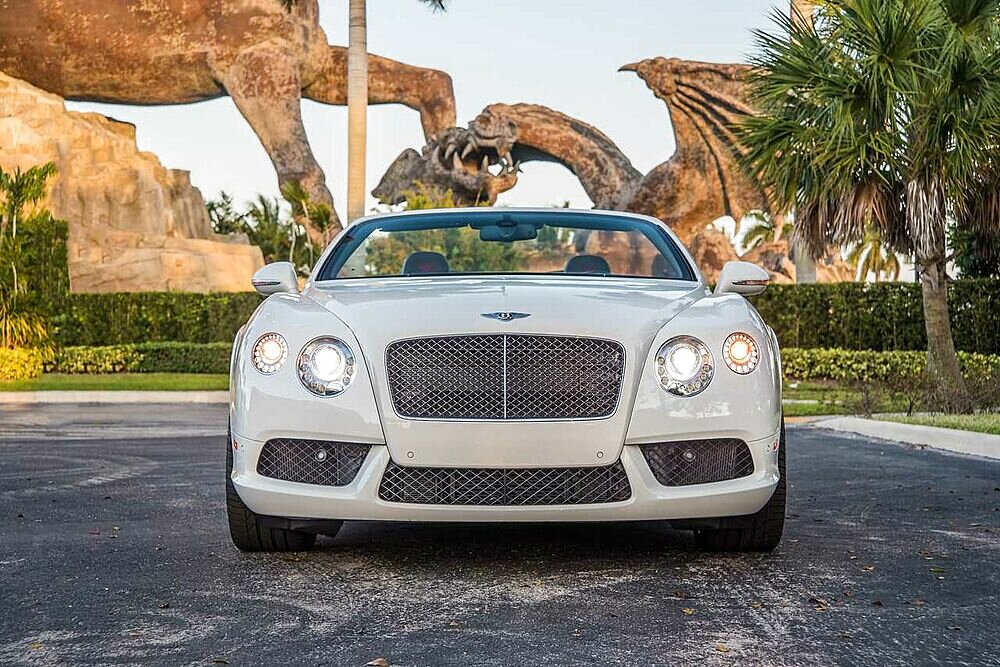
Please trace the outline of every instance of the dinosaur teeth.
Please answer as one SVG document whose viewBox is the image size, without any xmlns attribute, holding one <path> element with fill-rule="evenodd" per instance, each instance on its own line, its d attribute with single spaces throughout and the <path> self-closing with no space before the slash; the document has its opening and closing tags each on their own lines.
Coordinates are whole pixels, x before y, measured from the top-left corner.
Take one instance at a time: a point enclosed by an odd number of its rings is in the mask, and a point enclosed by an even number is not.
<svg viewBox="0 0 1000 667">
<path fill-rule="evenodd" d="M 452 163 L 454 170 L 458 171 L 462 170 L 464 166 L 460 156 L 457 152 L 452 152 Z"/>
<path fill-rule="evenodd" d="M 476 148 L 471 140 L 462 150 L 461 157 L 463 160 L 467 158 L 470 153 Z"/>
<path fill-rule="evenodd" d="M 444 158 L 445 161 L 450 160 L 455 152 L 456 148 L 454 143 L 449 143 L 445 151 Z"/>
<path fill-rule="evenodd" d="M 489 159 L 488 155 L 484 155 L 482 158 L 481 163 L 481 170 L 484 171 L 488 171 L 489 163 Z"/>
</svg>

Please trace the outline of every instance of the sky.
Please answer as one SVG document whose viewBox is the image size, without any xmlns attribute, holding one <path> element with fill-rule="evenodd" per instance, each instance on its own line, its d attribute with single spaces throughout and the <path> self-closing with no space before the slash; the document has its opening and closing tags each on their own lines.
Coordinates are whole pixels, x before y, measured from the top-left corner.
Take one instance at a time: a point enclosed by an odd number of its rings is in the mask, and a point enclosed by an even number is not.
<svg viewBox="0 0 1000 667">
<path fill-rule="evenodd" d="M 416 0 L 368 0 L 368 40 L 370 52 L 412 64 L 445 70 L 454 80 L 459 125 L 464 126 L 486 106 L 495 102 L 543 104 L 592 124 L 609 136 L 644 174 L 670 157 L 675 147 L 666 108 L 635 74 L 616 72 L 621 65 L 656 56 L 720 62 L 743 62 L 753 50 L 753 28 L 771 28 L 774 11 L 788 12 L 788 5 L 762 0 L 450 0 L 447 12 L 433 12 Z M 278 195 L 276 175 L 259 141 L 228 98 L 191 105 L 144 107 L 69 102 L 68 108 L 98 112 L 135 125 L 140 148 L 155 153 L 166 167 L 191 171 L 193 182 L 208 200 L 226 190 L 239 204 L 262 194 Z M 303 101 L 303 116 L 312 149 L 324 170 L 339 213 L 345 215 L 347 109 Z M 419 148 L 425 144 L 417 111 L 394 105 L 369 107 L 367 176 L 369 192 L 398 154 L 407 147 Z M 573 175 L 558 164 L 529 163 L 515 188 L 502 196 L 499 203 L 514 206 L 570 205 L 587 209 L 592 204 Z M 320 0 L 322 26 L 332 44 L 347 44 L 347 0 Z"/>
</svg>

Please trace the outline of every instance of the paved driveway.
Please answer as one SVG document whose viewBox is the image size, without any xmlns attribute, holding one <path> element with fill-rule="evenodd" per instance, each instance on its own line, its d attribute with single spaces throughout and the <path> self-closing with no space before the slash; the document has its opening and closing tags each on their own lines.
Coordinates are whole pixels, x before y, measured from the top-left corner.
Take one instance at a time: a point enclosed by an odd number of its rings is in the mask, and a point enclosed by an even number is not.
<svg viewBox="0 0 1000 667">
<path fill-rule="evenodd" d="M 863 441 L 797 428 L 789 429 L 790 516 L 784 543 L 771 555 L 712 556 L 694 550 L 689 535 L 652 524 L 563 526 L 347 524 L 335 542 L 322 538 L 315 552 L 292 555 L 244 555 L 230 545 L 223 514 L 224 406 L 4 407 L 0 416 L 0 664 L 110 663 L 362 665 L 382 656 L 392 665 L 675 664 L 698 660 L 709 664 L 1000 664 L 1000 463 Z M 182 423 L 185 437 L 169 436 Z"/>
</svg>

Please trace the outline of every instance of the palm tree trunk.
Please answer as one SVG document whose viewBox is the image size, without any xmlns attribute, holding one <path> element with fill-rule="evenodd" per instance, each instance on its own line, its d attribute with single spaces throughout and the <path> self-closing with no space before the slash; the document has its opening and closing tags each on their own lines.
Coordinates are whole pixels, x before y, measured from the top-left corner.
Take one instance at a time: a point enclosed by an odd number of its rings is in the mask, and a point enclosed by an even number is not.
<svg viewBox="0 0 1000 667">
<path fill-rule="evenodd" d="M 921 269 L 920 278 L 921 282 L 924 316 L 928 347 L 928 374 L 938 386 L 944 407 L 950 410 L 963 412 L 971 410 L 971 403 L 967 387 L 961 372 L 952 334 L 949 312 L 947 279 L 943 247 L 940 254 L 935 253 L 936 258 L 922 261 L 918 258 Z"/>
<path fill-rule="evenodd" d="M 350 0 L 349 11 L 348 86 L 348 166 L 347 221 L 351 223 L 364 215 L 366 191 L 365 183 L 366 163 L 366 127 L 368 92 L 368 75 L 366 21 L 366 0 Z"/>
</svg>

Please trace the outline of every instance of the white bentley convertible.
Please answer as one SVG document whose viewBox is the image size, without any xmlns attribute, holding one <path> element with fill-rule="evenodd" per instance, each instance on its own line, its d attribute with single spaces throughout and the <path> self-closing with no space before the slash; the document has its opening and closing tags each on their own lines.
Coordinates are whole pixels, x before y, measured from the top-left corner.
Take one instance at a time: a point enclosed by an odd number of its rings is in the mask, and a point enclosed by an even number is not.
<svg viewBox="0 0 1000 667">
<path fill-rule="evenodd" d="M 785 506 L 785 460 L 779 349 L 773 332 L 744 297 L 764 290 L 769 275 L 752 264 L 729 262 L 712 291 L 672 231 L 655 219 L 618 212 L 483 208 L 389 214 L 363 219 L 345 230 L 324 253 L 302 291 L 290 263 L 266 265 L 252 280 L 257 290 L 268 296 L 236 337 L 232 358 L 227 487 L 229 521 L 233 542 L 242 550 L 297 550 L 311 548 L 318 534 L 334 535 L 344 520 L 577 522 L 659 520 L 695 532 L 699 545 L 716 550 L 772 550 L 781 539 Z"/>
</svg>

